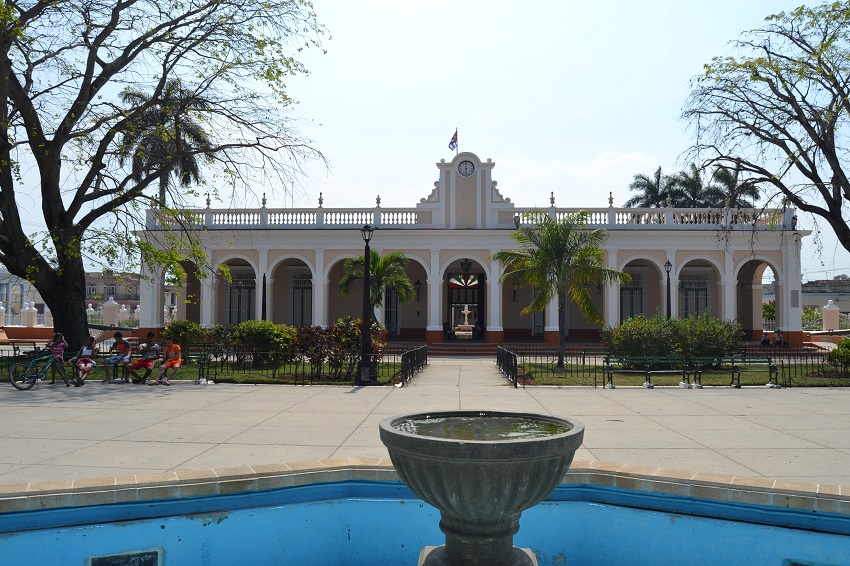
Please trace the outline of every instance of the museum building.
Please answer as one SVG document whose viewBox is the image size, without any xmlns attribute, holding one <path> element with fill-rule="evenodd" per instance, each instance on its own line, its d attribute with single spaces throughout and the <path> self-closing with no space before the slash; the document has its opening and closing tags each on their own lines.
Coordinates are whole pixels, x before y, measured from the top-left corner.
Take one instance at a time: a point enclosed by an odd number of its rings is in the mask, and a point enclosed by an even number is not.
<svg viewBox="0 0 850 566">
<path fill-rule="evenodd" d="M 176 319 L 190 319 L 204 326 L 236 324 L 254 318 L 292 325 L 329 325 L 341 317 L 362 315 L 362 280 L 354 283 L 347 298 L 338 291 L 346 259 L 365 253 L 360 230 L 367 223 L 375 228 L 370 244 L 376 252 L 402 251 L 409 257 L 408 275 L 417 290 L 414 301 L 402 305 L 391 287 L 376 315 L 388 329 L 389 339 L 431 342 L 444 341 L 443 324 L 479 327 L 482 340 L 497 343 L 519 341 L 558 342 L 557 300 L 539 314 L 520 315 L 533 298 L 534 288 L 506 287 L 500 283 L 501 265 L 490 257 L 496 251 L 518 247 L 512 235 L 531 209 L 520 207 L 502 195 L 493 176 L 496 162 L 464 152 L 436 164 L 438 176 L 430 193 L 410 208 L 381 208 L 379 196 L 373 208 L 325 208 L 320 194 L 318 208 L 266 208 L 250 209 L 212 209 L 208 200 L 206 209 L 191 211 L 209 260 L 206 265 L 183 264 L 189 277 L 178 293 Z M 811 232 L 797 229 L 794 209 L 616 208 L 610 195 L 600 195 L 603 208 L 558 208 L 553 192 L 549 207 L 540 210 L 556 219 L 583 209 L 590 214 L 589 227 L 607 230 L 608 236 L 603 248 L 608 267 L 631 274 L 629 284 L 599 284 L 592 294 L 608 325 L 616 325 L 628 317 L 669 312 L 676 318 L 705 313 L 721 318 L 739 320 L 751 340 L 762 337 L 762 276 L 768 268 L 774 272 L 778 324 L 790 344 L 802 344 L 801 307 L 801 239 Z M 143 308 L 140 328 L 162 328 L 165 274 L 143 265 L 140 291 Z M 567 340 L 595 341 L 601 326 L 589 323 L 574 304 L 569 305 Z M 150 210 L 142 236 L 157 245 L 166 246 L 165 232 L 181 228 L 162 225 L 155 210 Z M 230 279 L 221 276 L 220 266 L 227 266 Z"/>
</svg>

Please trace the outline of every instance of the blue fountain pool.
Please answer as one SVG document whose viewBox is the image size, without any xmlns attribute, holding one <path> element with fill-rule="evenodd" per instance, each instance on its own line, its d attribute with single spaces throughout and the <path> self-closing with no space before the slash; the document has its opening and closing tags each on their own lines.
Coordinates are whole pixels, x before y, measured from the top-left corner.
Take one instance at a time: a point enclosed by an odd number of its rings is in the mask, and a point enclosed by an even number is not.
<svg viewBox="0 0 850 566">
<path fill-rule="evenodd" d="M 315 565 L 415 565 L 422 547 L 442 543 L 438 511 L 418 499 L 399 481 L 341 481 L 233 494 L 4 513 L 0 514 L 0 564 L 34 564 L 79 566 L 160 565 L 304 564 Z M 850 564 L 850 515 L 736 503 L 586 484 L 563 484 L 543 503 L 524 512 L 514 545 L 533 549 L 541 565 L 696 565 L 743 564 L 750 566 L 834 566 Z"/>
</svg>

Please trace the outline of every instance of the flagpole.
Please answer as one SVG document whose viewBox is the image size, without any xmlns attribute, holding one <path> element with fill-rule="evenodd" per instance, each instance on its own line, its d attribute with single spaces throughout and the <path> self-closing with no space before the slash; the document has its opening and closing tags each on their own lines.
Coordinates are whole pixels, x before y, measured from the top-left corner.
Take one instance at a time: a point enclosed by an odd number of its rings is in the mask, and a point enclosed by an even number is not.
<svg viewBox="0 0 850 566">
<path fill-rule="evenodd" d="M 456 153 L 457 156 L 459 152 L 459 143 L 456 143 L 456 149 L 455 147 Z M 456 126 L 455 139 L 457 139 L 458 128 Z"/>
</svg>

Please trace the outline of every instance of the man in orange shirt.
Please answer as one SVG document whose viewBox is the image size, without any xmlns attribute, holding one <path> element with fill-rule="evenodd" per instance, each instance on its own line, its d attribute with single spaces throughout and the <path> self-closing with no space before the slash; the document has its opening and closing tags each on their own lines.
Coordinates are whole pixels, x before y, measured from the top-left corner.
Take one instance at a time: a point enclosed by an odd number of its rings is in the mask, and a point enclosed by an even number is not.
<svg viewBox="0 0 850 566">
<path fill-rule="evenodd" d="M 130 362 L 132 350 L 132 345 L 124 339 L 121 332 L 114 332 L 114 342 L 109 351 L 118 353 L 105 359 L 105 378 L 102 382 L 106 383 L 110 381 L 110 367 L 116 365 L 124 365 Z M 128 381 L 125 378 L 125 383 Z"/>
<path fill-rule="evenodd" d="M 180 367 L 182 359 L 181 354 L 181 349 L 179 345 L 174 343 L 172 338 L 166 338 L 165 343 L 165 349 L 163 355 L 163 362 L 160 367 L 156 380 L 149 383 L 149 385 L 155 385 L 159 384 L 168 385 L 172 385 L 167 374 L 168 370 L 172 369 L 171 376 L 172 379 Z"/>
</svg>

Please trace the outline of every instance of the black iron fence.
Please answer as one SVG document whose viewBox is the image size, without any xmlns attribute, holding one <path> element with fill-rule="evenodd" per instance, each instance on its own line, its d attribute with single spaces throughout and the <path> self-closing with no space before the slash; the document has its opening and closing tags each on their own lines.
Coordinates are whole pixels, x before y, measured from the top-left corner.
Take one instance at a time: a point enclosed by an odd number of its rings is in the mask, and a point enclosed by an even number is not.
<svg viewBox="0 0 850 566">
<path fill-rule="evenodd" d="M 509 381 L 515 388 L 518 387 L 517 380 L 517 353 L 510 351 L 507 347 L 498 346 L 496 353 L 496 365 L 499 370 Z"/>
<path fill-rule="evenodd" d="M 586 386 L 604 386 L 606 371 L 605 361 L 606 351 L 600 347 L 566 347 L 561 361 L 557 346 L 536 344 L 507 344 L 497 348 L 496 365 L 514 386 L 530 384 Z M 735 355 L 745 359 L 770 358 L 778 369 L 778 383 L 785 387 L 829 385 L 850 385 L 850 373 L 849 369 L 828 364 L 825 352 L 807 348 L 765 348 L 758 346 L 748 346 Z M 714 374 L 718 385 L 729 383 L 721 367 Z M 754 382 L 762 378 L 763 368 L 751 368 Z M 672 375 L 661 382 L 673 384 L 679 378 Z M 746 372 L 748 367 L 744 361 L 741 368 Z"/>
<path fill-rule="evenodd" d="M 198 371 L 198 378 L 221 382 L 263 383 L 268 382 L 290 383 L 300 385 L 320 383 L 345 384 L 358 382 L 358 369 L 361 358 L 359 354 L 352 353 L 328 355 L 328 351 L 294 348 L 276 351 L 256 351 L 223 349 L 207 344 L 197 344 L 185 348 L 182 373 Z M 370 357 L 378 384 L 384 384 L 406 382 L 427 364 L 427 347 L 408 345 L 404 347 L 392 347 Z"/>
<path fill-rule="evenodd" d="M 401 369 L 399 377 L 400 379 L 396 385 L 402 386 L 410 381 L 414 375 L 422 371 L 428 365 L 428 347 L 423 345 L 419 347 L 413 348 L 403 352 L 401 355 Z"/>
</svg>

